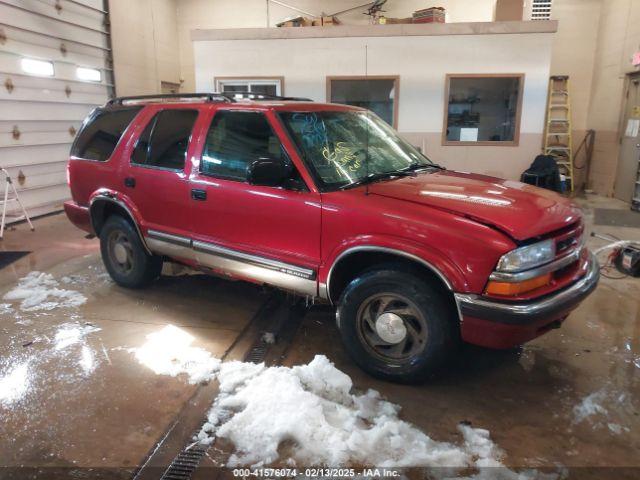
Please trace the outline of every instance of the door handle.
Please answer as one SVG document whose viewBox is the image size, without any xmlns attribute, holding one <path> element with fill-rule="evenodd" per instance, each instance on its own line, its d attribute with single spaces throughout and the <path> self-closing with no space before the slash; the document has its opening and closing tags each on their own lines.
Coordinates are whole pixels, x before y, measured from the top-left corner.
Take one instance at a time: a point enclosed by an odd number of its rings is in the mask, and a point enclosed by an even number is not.
<svg viewBox="0 0 640 480">
<path fill-rule="evenodd" d="M 205 201 L 207 197 L 207 193 L 206 190 L 200 189 L 192 189 L 191 192 L 191 197 L 193 200 L 204 201 Z"/>
<path fill-rule="evenodd" d="M 127 187 L 134 188 L 136 184 L 135 178 L 131 177 L 126 177 L 124 180 L 124 185 Z"/>
</svg>

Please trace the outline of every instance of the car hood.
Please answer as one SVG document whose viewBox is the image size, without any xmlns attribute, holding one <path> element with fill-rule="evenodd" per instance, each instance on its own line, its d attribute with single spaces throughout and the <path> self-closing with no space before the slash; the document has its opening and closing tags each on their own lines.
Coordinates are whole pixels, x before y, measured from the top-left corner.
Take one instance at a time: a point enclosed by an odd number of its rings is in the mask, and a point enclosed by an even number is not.
<svg viewBox="0 0 640 480">
<path fill-rule="evenodd" d="M 518 182 L 481 175 L 450 171 L 440 171 L 436 173 L 425 173 L 412 177 L 405 177 L 390 181 L 371 184 L 368 193 L 396 199 L 408 201 L 455 213 L 494 227 L 506 233 L 516 240 L 524 240 L 551 232 L 573 223 L 581 218 L 580 209 L 569 200 L 554 192 Z"/>
</svg>

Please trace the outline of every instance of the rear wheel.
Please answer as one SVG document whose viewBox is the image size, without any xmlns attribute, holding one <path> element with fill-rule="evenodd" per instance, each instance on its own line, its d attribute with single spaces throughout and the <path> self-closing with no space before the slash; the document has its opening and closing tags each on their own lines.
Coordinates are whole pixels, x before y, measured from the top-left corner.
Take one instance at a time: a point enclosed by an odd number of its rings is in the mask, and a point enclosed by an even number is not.
<svg viewBox="0 0 640 480">
<path fill-rule="evenodd" d="M 129 288 L 140 288 L 147 285 L 154 280 L 159 277 L 162 267 L 162 258 L 154 255 L 149 255 L 144 248 L 137 232 L 132 224 L 120 215 L 112 215 L 106 221 L 100 233 L 101 253 L 104 264 L 112 279 L 119 285 Z"/>
<path fill-rule="evenodd" d="M 457 345 L 457 320 L 449 298 L 441 289 L 426 282 L 417 275 L 401 271 L 399 267 L 387 266 L 365 273 L 351 282 L 342 294 L 337 311 L 338 324 L 344 344 L 350 355 L 361 368 L 374 376 L 394 381 L 412 383 L 424 380 L 444 363 Z"/>
</svg>

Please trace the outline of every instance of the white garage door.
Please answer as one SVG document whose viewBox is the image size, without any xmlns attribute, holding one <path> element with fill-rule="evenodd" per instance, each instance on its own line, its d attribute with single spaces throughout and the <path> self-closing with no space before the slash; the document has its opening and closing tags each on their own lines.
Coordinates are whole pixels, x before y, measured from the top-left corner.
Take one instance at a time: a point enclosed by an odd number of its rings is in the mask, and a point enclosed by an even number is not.
<svg viewBox="0 0 640 480">
<path fill-rule="evenodd" d="M 83 119 L 95 106 L 102 105 L 113 94 L 113 83 L 107 4 L 101 0 L 0 0 L 0 167 L 6 168 L 14 180 L 21 199 L 32 216 L 47 213 L 61 209 L 62 202 L 70 196 L 66 181 L 66 163 L 72 141 Z M 13 209 L 15 203 L 7 205 Z M 1 184 L 4 193 L 4 180 Z"/>
</svg>

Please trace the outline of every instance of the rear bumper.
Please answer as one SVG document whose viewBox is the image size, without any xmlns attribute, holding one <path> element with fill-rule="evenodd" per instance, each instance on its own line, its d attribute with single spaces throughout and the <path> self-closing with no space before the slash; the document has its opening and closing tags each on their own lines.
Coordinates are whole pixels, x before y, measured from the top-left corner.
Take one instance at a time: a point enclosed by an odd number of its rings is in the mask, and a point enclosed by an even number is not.
<svg viewBox="0 0 640 480">
<path fill-rule="evenodd" d="M 559 325 L 567 316 L 574 309 L 596 288 L 599 278 L 599 265 L 594 255 L 589 253 L 587 272 L 583 277 L 565 289 L 535 300 L 526 302 L 503 302 L 472 294 L 454 294 L 462 317 L 461 333 L 464 341 L 493 348 L 509 348 L 532 339 Z"/>
<path fill-rule="evenodd" d="M 63 203 L 64 209 L 67 216 L 72 223 L 79 228 L 89 233 L 94 233 L 91 221 L 88 207 L 82 206 L 73 201 L 67 201 Z"/>
</svg>

